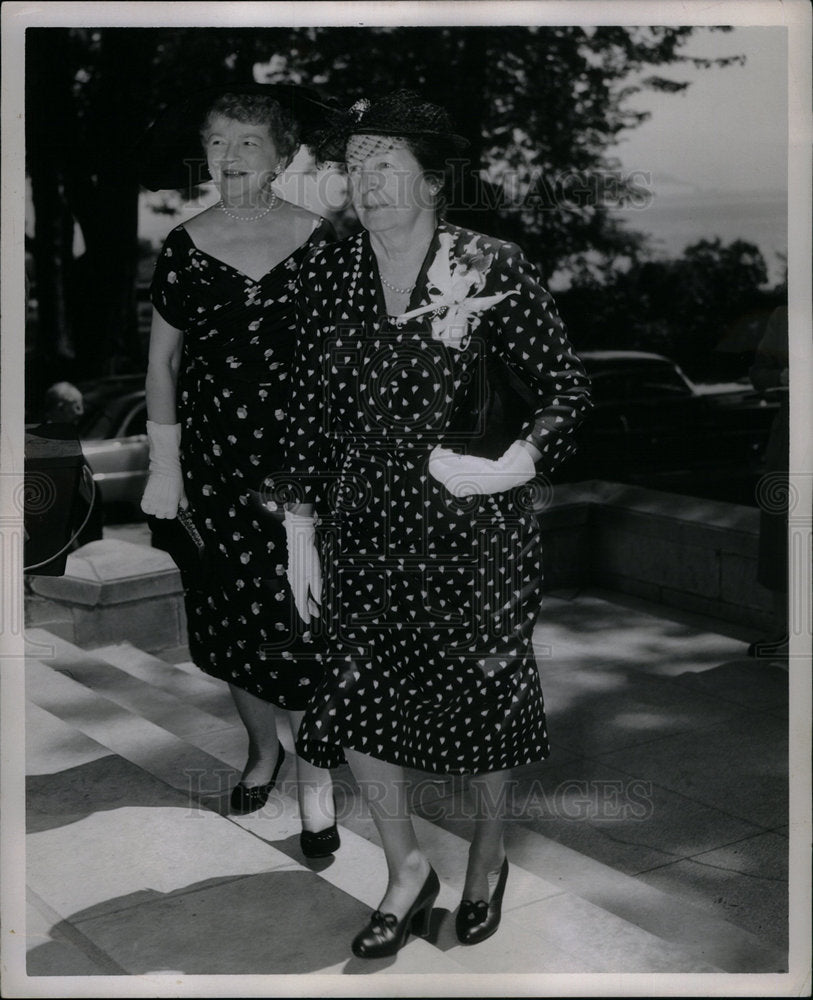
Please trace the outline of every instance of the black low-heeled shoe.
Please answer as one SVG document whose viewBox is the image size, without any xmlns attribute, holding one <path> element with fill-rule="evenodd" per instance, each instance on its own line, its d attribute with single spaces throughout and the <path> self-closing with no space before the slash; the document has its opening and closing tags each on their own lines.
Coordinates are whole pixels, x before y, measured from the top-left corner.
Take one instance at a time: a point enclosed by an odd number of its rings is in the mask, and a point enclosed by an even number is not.
<svg viewBox="0 0 813 1000">
<path fill-rule="evenodd" d="M 501 868 L 499 878 L 493 894 L 488 902 L 483 900 L 473 901 L 462 899 L 456 919 L 456 934 L 461 943 L 470 945 L 478 943 L 493 935 L 498 929 L 501 918 L 501 906 L 506 883 L 509 865 L 506 857 Z"/>
<path fill-rule="evenodd" d="M 305 857 L 314 859 L 326 857 L 336 852 L 341 845 L 336 821 L 332 826 L 321 831 L 314 832 L 303 829 L 300 834 L 300 847 Z"/>
<path fill-rule="evenodd" d="M 358 958 L 376 958 L 394 955 L 405 944 L 410 932 L 418 936 L 427 937 L 430 932 L 432 908 L 440 890 L 440 885 L 437 873 L 430 867 L 430 871 L 416 899 L 404 917 L 399 921 L 395 915 L 377 910 L 373 912 L 368 927 L 361 931 L 352 942 L 352 951 Z"/>
<path fill-rule="evenodd" d="M 747 656 L 751 658 L 762 658 L 766 659 L 787 657 L 788 653 L 788 635 L 782 635 L 758 640 L 750 644 L 747 649 Z"/>
<path fill-rule="evenodd" d="M 341 845 L 340 837 L 335 819 L 333 825 L 321 831 L 314 832 L 303 829 L 300 834 L 300 847 L 305 857 L 313 859 L 326 857 L 336 852 Z M 334 818 L 337 814 L 335 794 L 333 800 Z"/>
<path fill-rule="evenodd" d="M 255 786 L 247 786 L 240 782 L 232 790 L 230 801 L 231 812 L 239 814 L 247 814 L 262 808 L 265 804 L 271 791 L 275 787 L 277 776 L 285 756 L 284 749 L 280 741 L 278 749 L 278 759 L 270 781 L 266 784 Z"/>
</svg>

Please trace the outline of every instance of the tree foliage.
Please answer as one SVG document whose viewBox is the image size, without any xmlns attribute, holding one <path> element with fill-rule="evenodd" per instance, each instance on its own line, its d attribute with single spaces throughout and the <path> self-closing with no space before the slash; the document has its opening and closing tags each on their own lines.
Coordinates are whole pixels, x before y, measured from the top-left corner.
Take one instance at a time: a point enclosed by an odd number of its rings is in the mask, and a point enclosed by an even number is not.
<svg viewBox="0 0 813 1000">
<path fill-rule="evenodd" d="M 744 375 L 769 313 L 786 300 L 786 287 L 766 288 L 767 270 L 763 256 L 755 245 L 738 239 L 726 245 L 717 239 L 700 241 L 687 247 L 681 257 L 671 260 L 643 260 L 602 280 L 584 272 L 557 300 L 568 319 L 570 332 L 578 348 L 650 350 L 673 357 L 694 377 L 734 378 Z"/>
<path fill-rule="evenodd" d="M 36 218 L 33 257 L 39 312 L 35 367 L 43 384 L 56 377 L 85 377 L 145 365 L 145 342 L 136 320 L 137 220 L 139 189 L 130 154 L 135 140 L 160 110 L 201 85 L 252 80 L 258 63 L 271 81 L 308 82 L 345 102 L 409 86 L 446 105 L 471 144 L 471 160 L 484 166 L 485 185 L 472 173 L 462 176 L 457 219 L 521 244 L 549 278 L 558 269 L 607 268 L 639 258 L 641 239 L 617 226 L 607 209 L 635 193 L 606 151 L 625 129 L 636 127 L 647 115 L 628 108 L 628 98 L 642 87 L 679 90 L 687 84 L 659 76 L 662 69 L 712 61 L 690 59 L 681 51 L 695 30 L 687 27 L 532 27 L 508 26 L 476 27 L 215 29 L 211 28 L 28 29 L 26 41 L 27 158 Z M 75 253 L 74 224 L 80 231 L 85 251 Z"/>
</svg>

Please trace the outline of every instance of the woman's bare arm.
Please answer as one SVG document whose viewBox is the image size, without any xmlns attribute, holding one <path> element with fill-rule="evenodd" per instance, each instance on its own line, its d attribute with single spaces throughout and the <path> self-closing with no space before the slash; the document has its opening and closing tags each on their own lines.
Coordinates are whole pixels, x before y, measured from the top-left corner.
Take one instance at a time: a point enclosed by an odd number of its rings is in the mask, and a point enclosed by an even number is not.
<svg viewBox="0 0 813 1000">
<path fill-rule="evenodd" d="M 173 424 L 177 423 L 176 400 L 177 379 L 180 366 L 184 334 L 169 323 L 154 309 L 151 328 L 148 369 L 146 380 L 146 396 L 148 417 L 152 422 L 162 424 Z"/>
</svg>

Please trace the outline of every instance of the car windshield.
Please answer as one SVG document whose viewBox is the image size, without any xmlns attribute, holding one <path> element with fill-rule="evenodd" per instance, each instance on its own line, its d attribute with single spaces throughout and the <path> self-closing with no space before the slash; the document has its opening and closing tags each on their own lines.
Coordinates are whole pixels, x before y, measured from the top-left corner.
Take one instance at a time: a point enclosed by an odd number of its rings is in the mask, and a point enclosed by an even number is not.
<svg viewBox="0 0 813 1000">
<path fill-rule="evenodd" d="M 109 436 L 112 425 L 112 418 L 105 408 L 105 400 L 85 397 L 84 406 L 84 413 L 78 424 L 79 437 L 87 439 L 105 438 Z"/>
<path fill-rule="evenodd" d="M 85 399 L 85 412 L 78 425 L 80 439 L 90 440 L 146 434 L 146 405 L 143 393 L 134 393 L 130 392 L 120 397 L 90 394 Z"/>
<path fill-rule="evenodd" d="M 79 437 L 88 440 L 109 438 L 127 434 L 145 433 L 144 416 L 138 422 L 135 411 L 144 408 L 144 377 L 140 375 L 126 375 L 119 378 L 103 379 L 94 383 L 86 383 L 79 386 L 84 398 L 84 413 L 78 423 Z"/>
<path fill-rule="evenodd" d="M 620 368 L 602 372 L 594 372 L 591 376 L 594 397 L 597 402 L 604 402 L 653 397 L 691 396 L 693 392 L 691 385 L 676 369 L 668 365 L 648 365 L 640 367 Z"/>
<path fill-rule="evenodd" d="M 670 366 L 663 365 L 650 367 L 645 371 L 638 371 L 630 374 L 629 383 L 629 395 L 634 396 L 683 395 L 692 395 L 691 386 L 681 377 L 680 373 Z"/>
</svg>

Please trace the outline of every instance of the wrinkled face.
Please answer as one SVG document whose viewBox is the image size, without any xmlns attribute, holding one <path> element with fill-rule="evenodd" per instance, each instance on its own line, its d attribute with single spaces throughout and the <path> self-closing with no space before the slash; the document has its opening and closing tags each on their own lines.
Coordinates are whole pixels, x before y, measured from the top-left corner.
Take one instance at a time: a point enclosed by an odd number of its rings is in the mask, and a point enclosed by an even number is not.
<svg viewBox="0 0 813 1000">
<path fill-rule="evenodd" d="M 361 223 L 369 231 L 376 232 L 409 227 L 421 213 L 431 212 L 434 216 L 437 187 L 427 179 L 420 164 L 403 140 L 396 137 L 365 135 L 353 135 L 348 142 L 346 159 L 352 202 Z"/>
<path fill-rule="evenodd" d="M 213 180 L 222 193 L 234 197 L 240 194 L 248 195 L 258 192 L 274 178 L 280 166 L 280 157 L 267 125 L 242 122 L 222 115 L 215 115 L 210 120 L 203 133 L 203 143 L 209 169 Z"/>
</svg>

